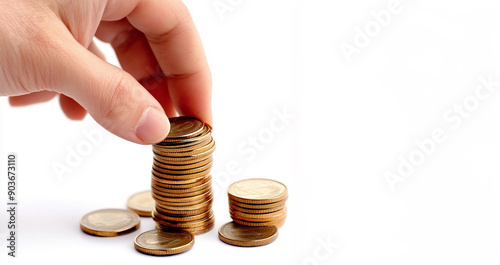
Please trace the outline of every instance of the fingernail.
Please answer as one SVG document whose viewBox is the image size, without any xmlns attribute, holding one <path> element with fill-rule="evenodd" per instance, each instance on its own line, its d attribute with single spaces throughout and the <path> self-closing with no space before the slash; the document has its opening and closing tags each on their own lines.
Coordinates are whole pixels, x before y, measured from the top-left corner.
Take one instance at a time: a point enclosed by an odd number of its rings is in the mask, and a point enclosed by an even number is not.
<svg viewBox="0 0 500 265">
<path fill-rule="evenodd" d="M 162 112 L 152 107 L 149 107 L 142 116 L 135 129 L 136 136 L 144 142 L 152 144 L 160 142 L 167 136 L 169 129 L 169 124 L 167 116 Z"/>
</svg>

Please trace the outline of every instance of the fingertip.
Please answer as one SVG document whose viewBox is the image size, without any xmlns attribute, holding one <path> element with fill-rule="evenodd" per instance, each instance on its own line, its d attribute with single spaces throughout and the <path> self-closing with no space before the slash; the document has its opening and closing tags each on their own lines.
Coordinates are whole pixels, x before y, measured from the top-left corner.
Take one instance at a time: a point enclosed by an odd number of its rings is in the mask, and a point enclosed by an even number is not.
<svg viewBox="0 0 500 265">
<path fill-rule="evenodd" d="M 135 135 L 145 144 L 154 144 L 160 142 L 164 140 L 168 134 L 170 129 L 170 125 L 167 117 L 163 111 L 151 106 L 143 113 L 143 114 L 136 127 L 135 128 Z"/>
</svg>

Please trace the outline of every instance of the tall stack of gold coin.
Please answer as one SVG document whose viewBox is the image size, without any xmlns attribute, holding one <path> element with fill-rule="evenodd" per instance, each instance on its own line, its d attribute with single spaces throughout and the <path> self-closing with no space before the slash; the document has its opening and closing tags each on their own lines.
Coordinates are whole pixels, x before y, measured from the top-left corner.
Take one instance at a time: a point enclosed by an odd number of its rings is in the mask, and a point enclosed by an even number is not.
<svg viewBox="0 0 500 265">
<path fill-rule="evenodd" d="M 285 185 L 275 180 L 255 178 L 253 179 L 245 179 L 231 184 L 228 188 L 228 194 L 230 215 L 235 223 L 246 226 L 275 226 L 278 228 L 284 224 L 287 212 L 286 207 L 286 201 L 288 197 L 287 189 Z"/>
<path fill-rule="evenodd" d="M 213 198 L 210 173 L 212 164 L 212 154 L 215 148 L 215 144 L 211 134 L 211 127 L 198 119 L 187 117 L 170 118 L 170 131 L 166 139 L 153 146 L 154 159 L 152 173 L 152 195 L 155 201 L 155 209 L 152 214 L 153 218 L 157 223 L 157 227 L 164 230 L 178 229 L 187 231 L 195 235 L 210 231 L 214 225 L 214 215 L 212 209 Z"/>
</svg>

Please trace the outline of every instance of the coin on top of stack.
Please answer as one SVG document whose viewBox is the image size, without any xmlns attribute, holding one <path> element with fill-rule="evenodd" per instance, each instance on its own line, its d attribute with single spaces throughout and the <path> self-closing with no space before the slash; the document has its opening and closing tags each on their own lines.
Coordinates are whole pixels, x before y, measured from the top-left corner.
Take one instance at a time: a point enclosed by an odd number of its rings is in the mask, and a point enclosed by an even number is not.
<svg viewBox="0 0 500 265">
<path fill-rule="evenodd" d="M 228 187 L 229 208 L 231 217 L 235 223 L 246 226 L 272 226 L 281 227 L 285 222 L 287 211 L 285 202 L 288 196 L 287 189 L 285 185 L 275 180 L 258 178 L 246 179 L 235 182 Z"/>
<path fill-rule="evenodd" d="M 170 118 L 171 129 L 167 137 L 161 142 L 153 146 L 154 159 L 152 169 L 152 196 L 155 201 L 155 208 L 152 214 L 153 218 L 157 223 L 157 227 L 164 230 L 175 229 L 185 230 L 195 235 L 207 232 L 213 228 L 214 222 L 214 216 L 212 208 L 213 195 L 211 181 L 212 154 L 215 148 L 215 143 L 211 135 L 212 128 L 208 125 L 197 119 L 189 117 Z"/>
</svg>

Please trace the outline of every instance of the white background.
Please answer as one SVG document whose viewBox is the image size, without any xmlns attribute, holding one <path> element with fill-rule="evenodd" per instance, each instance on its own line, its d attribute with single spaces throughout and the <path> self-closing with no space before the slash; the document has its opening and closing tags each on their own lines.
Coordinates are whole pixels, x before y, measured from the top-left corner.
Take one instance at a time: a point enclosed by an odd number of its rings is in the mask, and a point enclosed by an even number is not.
<svg viewBox="0 0 500 265">
<path fill-rule="evenodd" d="M 80 231 L 79 220 L 85 213 L 102 208 L 124 208 L 128 195 L 150 188 L 151 147 L 132 144 L 104 131 L 89 116 L 82 122 L 68 121 L 55 101 L 24 108 L 10 108 L 5 97 L 0 99 L 1 202 L 6 198 L 6 157 L 8 152 L 18 152 L 19 158 L 18 258 L 7 257 L 5 246 L 0 249 L 0 264 L 383 264 L 500 264 L 500 97 L 497 85 L 487 99 L 479 100 L 473 96 L 480 77 L 500 82 L 499 68 L 500 52 L 499 3 L 495 1 L 398 1 L 400 8 L 383 27 L 371 15 L 387 9 L 389 1 L 227 1 L 234 4 L 233 9 L 219 16 L 211 1 L 193 1 L 186 1 L 203 40 L 213 75 L 214 136 L 217 144 L 213 171 L 215 188 L 220 190 L 215 199 L 216 229 L 198 237 L 190 252 L 170 257 L 152 257 L 135 252 L 132 239 L 140 232 L 154 228 L 153 220 L 144 218 L 139 232 L 113 238 L 91 237 Z M 249 177 L 267 177 L 281 181 L 289 187 L 288 217 L 276 242 L 264 247 L 242 248 L 228 246 L 217 239 L 217 229 L 230 220 L 224 192 L 230 182 Z M 389 171 L 397 173 L 401 158 L 407 160 L 419 150 L 415 142 L 429 138 L 434 130 L 443 130 L 446 140 L 435 147 L 393 191 L 383 175 Z M 87 139 L 83 132 L 98 131 L 104 136 L 72 171 L 58 178 L 52 167 L 53 163 L 64 163 L 67 156 Z M 347 61 L 340 45 L 354 45 L 358 27 L 363 32 L 367 24 L 380 29 Z M 456 104 L 477 103 L 458 124 L 444 118 Z M 265 135 L 266 142 L 253 158 L 237 149 L 241 144 L 248 151 L 247 139 Z M 274 131 L 269 139 L 269 122 L 284 110 L 294 116 L 280 131 Z M 5 245 L 6 213 L 3 209 L 0 216 L 1 247 Z M 116 64 L 114 54 L 108 46 L 100 43 L 110 62 Z M 227 175 L 227 165 L 239 164 L 240 173 Z M 328 253 L 320 242 L 333 242 Z"/>
</svg>

